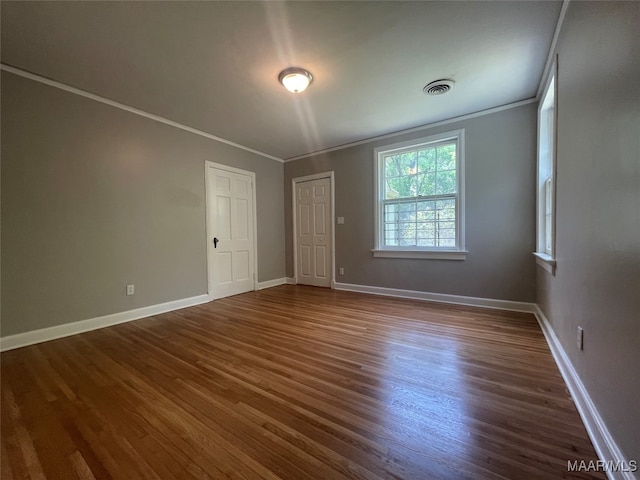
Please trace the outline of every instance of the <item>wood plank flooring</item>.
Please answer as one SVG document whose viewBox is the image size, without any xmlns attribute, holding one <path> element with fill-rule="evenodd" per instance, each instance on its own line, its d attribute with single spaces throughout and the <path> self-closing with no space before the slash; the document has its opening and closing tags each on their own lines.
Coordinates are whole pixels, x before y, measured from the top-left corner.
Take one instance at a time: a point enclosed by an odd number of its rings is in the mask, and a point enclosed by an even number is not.
<svg viewBox="0 0 640 480">
<path fill-rule="evenodd" d="M 533 315 L 446 305 L 297 286 L 280 286 L 104 329 L 2 353 L 1 479 L 138 479 L 388 479 L 502 479 L 605 478 L 603 473 L 567 472 L 567 461 L 596 459 L 596 455 Z"/>
</svg>

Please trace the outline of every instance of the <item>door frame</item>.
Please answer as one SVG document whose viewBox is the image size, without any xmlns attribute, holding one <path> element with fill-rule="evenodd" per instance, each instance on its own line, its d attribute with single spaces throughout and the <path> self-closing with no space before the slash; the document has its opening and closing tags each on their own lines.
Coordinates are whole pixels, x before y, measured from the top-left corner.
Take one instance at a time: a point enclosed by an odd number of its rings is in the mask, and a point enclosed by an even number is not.
<svg viewBox="0 0 640 480">
<path fill-rule="evenodd" d="M 335 289 L 335 179 L 334 170 L 300 177 L 292 178 L 292 209 L 293 231 L 293 262 L 294 270 L 293 283 L 298 284 L 298 264 L 297 225 L 297 208 L 296 189 L 297 183 L 301 183 L 316 180 L 327 178 L 330 180 L 330 187 L 331 191 L 330 200 L 330 230 L 331 248 L 329 249 L 331 258 L 330 261 L 331 289 Z"/>
<path fill-rule="evenodd" d="M 209 198 L 212 193 L 212 186 L 209 179 L 209 168 L 213 168 L 251 177 L 252 193 L 252 211 L 253 231 L 252 240 L 254 264 L 253 281 L 253 291 L 257 290 L 258 267 L 257 244 L 257 217 L 256 184 L 256 177 L 255 172 L 248 171 L 206 160 L 204 165 L 205 187 L 205 219 L 207 270 L 207 293 L 210 301 L 214 300 L 213 289 L 211 278 L 211 261 L 210 242 L 212 242 L 214 225 L 211 225 L 209 207 Z"/>
</svg>

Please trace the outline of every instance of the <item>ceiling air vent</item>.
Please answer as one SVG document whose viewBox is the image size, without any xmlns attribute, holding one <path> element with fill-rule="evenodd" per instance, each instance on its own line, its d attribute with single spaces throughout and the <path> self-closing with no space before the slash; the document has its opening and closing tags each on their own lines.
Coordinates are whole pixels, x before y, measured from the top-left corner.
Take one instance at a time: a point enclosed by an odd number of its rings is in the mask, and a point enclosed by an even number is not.
<svg viewBox="0 0 640 480">
<path fill-rule="evenodd" d="M 445 79 L 441 79 L 432 82 L 426 85 L 423 90 L 425 94 L 430 95 L 441 95 L 448 92 L 453 86 L 455 82 L 453 80 Z"/>
</svg>

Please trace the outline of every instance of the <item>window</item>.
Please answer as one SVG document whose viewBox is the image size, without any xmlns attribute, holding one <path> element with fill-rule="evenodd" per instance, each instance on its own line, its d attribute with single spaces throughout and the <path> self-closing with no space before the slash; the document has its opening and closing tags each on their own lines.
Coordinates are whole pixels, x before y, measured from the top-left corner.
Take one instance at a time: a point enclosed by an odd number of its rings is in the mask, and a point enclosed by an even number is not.
<svg viewBox="0 0 640 480">
<path fill-rule="evenodd" d="M 373 252 L 376 257 L 456 259 L 463 260 L 465 256 L 464 246 L 463 157 L 463 130 L 375 149 L 376 195 L 375 199 L 376 241 Z"/>
<path fill-rule="evenodd" d="M 544 219 L 545 223 L 544 227 L 545 231 L 545 244 L 544 253 L 550 256 L 553 254 L 553 242 L 552 238 L 553 220 L 553 177 L 549 177 L 545 182 L 544 187 L 545 202 Z"/>
<path fill-rule="evenodd" d="M 538 111 L 538 145 L 537 200 L 537 244 L 535 252 L 537 263 L 550 272 L 554 274 L 555 262 L 555 180 L 555 142 L 556 120 L 556 104 L 555 99 L 556 85 L 554 69 L 547 80 Z"/>
</svg>

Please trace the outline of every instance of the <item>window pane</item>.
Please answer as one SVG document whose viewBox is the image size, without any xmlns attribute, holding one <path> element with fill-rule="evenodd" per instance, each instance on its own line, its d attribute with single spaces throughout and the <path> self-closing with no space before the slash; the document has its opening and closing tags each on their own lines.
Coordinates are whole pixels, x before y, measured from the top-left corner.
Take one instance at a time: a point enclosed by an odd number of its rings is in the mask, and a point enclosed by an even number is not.
<svg viewBox="0 0 640 480">
<path fill-rule="evenodd" d="M 438 228 L 437 234 L 438 238 L 443 239 L 454 239 L 455 237 L 455 229 Z"/>
<path fill-rule="evenodd" d="M 449 221 L 438 221 L 439 229 L 445 229 L 450 230 L 455 232 L 455 222 Z"/>
<path fill-rule="evenodd" d="M 385 176 L 386 178 L 398 176 L 400 175 L 399 156 L 395 155 L 385 157 Z"/>
<path fill-rule="evenodd" d="M 416 205 L 413 201 L 412 203 L 403 203 L 399 205 L 399 222 L 416 222 Z"/>
<path fill-rule="evenodd" d="M 436 153 L 434 148 L 427 149 L 418 151 L 418 173 L 431 172 L 435 172 L 436 160 Z"/>
<path fill-rule="evenodd" d="M 440 239 L 438 246 L 443 247 L 455 247 L 455 239 Z"/>
<path fill-rule="evenodd" d="M 408 152 L 400 154 L 400 175 L 411 175 L 417 173 L 417 152 Z"/>
<path fill-rule="evenodd" d="M 419 210 L 417 213 L 417 221 L 433 221 L 435 218 L 435 211 L 432 209 L 428 210 Z"/>
<path fill-rule="evenodd" d="M 418 179 L 417 175 L 413 175 L 409 177 L 407 177 L 407 184 L 408 188 L 407 193 L 404 197 L 414 197 L 418 195 Z"/>
<path fill-rule="evenodd" d="M 546 180 L 544 185 L 545 195 L 545 215 L 552 215 L 552 189 L 553 185 L 552 180 L 552 176 Z"/>
<path fill-rule="evenodd" d="M 385 186 L 384 199 L 395 199 L 400 197 L 398 192 L 399 186 L 398 178 L 394 178 L 385 180 Z"/>
<path fill-rule="evenodd" d="M 545 253 L 552 255 L 552 222 L 553 218 L 551 214 L 545 215 Z"/>
<path fill-rule="evenodd" d="M 434 240 L 435 239 L 418 239 L 417 246 L 422 247 L 434 247 L 436 246 Z"/>
<path fill-rule="evenodd" d="M 398 204 L 386 204 L 384 210 L 384 245 L 389 246 L 398 246 L 398 227 L 397 223 L 398 217 Z"/>
<path fill-rule="evenodd" d="M 455 208 L 448 208 L 444 209 L 438 210 L 438 219 L 441 220 L 450 220 L 455 221 Z"/>
<path fill-rule="evenodd" d="M 416 203 L 414 202 L 407 202 L 399 204 L 399 209 L 400 213 L 413 212 L 417 211 L 416 210 Z"/>
<path fill-rule="evenodd" d="M 399 223 L 399 242 L 400 246 L 412 246 L 416 244 L 415 240 L 416 238 L 416 223 Z"/>
<path fill-rule="evenodd" d="M 437 175 L 435 193 L 439 195 L 442 194 L 451 194 L 456 192 L 456 174 L 455 170 L 448 170 L 444 171 L 438 171 Z"/>
<path fill-rule="evenodd" d="M 414 196 L 422 196 L 427 195 L 428 187 L 428 183 L 427 174 L 419 174 L 415 176 L 416 182 L 416 187 Z"/>
<path fill-rule="evenodd" d="M 418 187 L 417 196 L 430 196 L 436 193 L 435 187 L 436 175 L 435 173 L 427 173 L 418 176 Z"/>
<path fill-rule="evenodd" d="M 429 202 L 422 202 L 418 203 L 417 220 L 425 222 L 428 221 L 433 221 L 436 217 L 435 202 L 431 201 Z"/>
<path fill-rule="evenodd" d="M 418 224 L 417 229 L 417 239 L 430 239 L 432 242 L 435 237 L 434 223 L 430 222 L 428 223 L 422 223 Z"/>
<path fill-rule="evenodd" d="M 455 209 L 455 199 L 451 198 L 452 199 L 446 199 L 436 200 L 436 209 L 439 210 L 451 209 Z"/>
<path fill-rule="evenodd" d="M 384 208 L 384 221 L 387 222 L 393 222 L 397 221 L 398 213 L 398 205 L 396 204 L 386 204 Z"/>
<path fill-rule="evenodd" d="M 416 196 L 417 184 L 417 180 L 416 176 L 413 175 L 409 176 L 404 176 L 386 179 L 385 199 L 391 199 L 412 197 Z"/>
<path fill-rule="evenodd" d="M 455 169 L 455 161 L 456 155 L 455 148 L 455 144 L 450 144 L 437 147 L 437 171 Z"/>
<path fill-rule="evenodd" d="M 431 212 L 435 211 L 435 201 L 433 200 L 420 200 L 416 202 L 417 208 L 418 211 Z"/>
<path fill-rule="evenodd" d="M 398 246 L 398 230 L 397 223 L 399 215 L 398 211 L 399 209 L 399 205 L 395 203 L 384 204 L 383 226 L 384 230 L 384 246 Z"/>
</svg>

